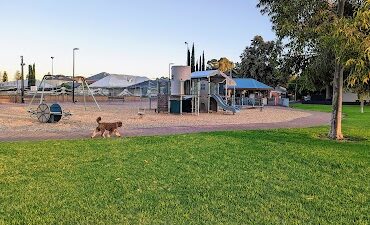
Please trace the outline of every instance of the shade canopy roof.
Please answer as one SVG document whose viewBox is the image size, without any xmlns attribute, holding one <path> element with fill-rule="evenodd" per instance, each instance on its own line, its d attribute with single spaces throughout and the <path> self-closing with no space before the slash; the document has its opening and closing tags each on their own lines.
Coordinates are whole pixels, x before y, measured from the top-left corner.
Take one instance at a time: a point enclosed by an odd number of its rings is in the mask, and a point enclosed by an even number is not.
<svg viewBox="0 0 370 225">
<path fill-rule="evenodd" d="M 250 78 L 234 78 L 234 80 L 236 83 L 235 87 L 234 85 L 229 87 L 231 89 L 235 88 L 236 89 L 255 90 L 273 90 L 273 88 L 269 86 L 254 79 Z"/>
<path fill-rule="evenodd" d="M 101 79 L 90 85 L 90 88 L 124 88 L 149 80 L 149 78 L 142 76 L 122 75 L 118 75 L 112 74 L 108 76 Z"/>
<path fill-rule="evenodd" d="M 209 70 L 205 71 L 200 71 L 194 72 L 191 74 L 191 78 L 194 79 L 210 78 L 215 77 L 221 77 L 225 79 L 226 79 L 228 85 L 231 86 L 235 86 L 236 84 L 236 82 L 232 78 L 228 76 L 224 73 L 218 70 Z"/>
</svg>

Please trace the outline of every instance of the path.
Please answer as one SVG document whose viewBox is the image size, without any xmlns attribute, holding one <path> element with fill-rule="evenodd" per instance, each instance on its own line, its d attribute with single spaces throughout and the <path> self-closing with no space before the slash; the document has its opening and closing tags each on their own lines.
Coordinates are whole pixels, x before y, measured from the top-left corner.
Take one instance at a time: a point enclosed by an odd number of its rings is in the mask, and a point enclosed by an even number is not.
<svg viewBox="0 0 370 225">
<path fill-rule="evenodd" d="M 178 126 L 139 128 L 130 128 L 122 129 L 121 132 L 125 137 L 140 136 L 148 136 L 163 135 L 180 134 L 204 132 L 238 130 L 260 130 L 284 128 L 299 128 L 328 125 L 330 121 L 330 113 L 303 111 L 311 114 L 308 116 L 288 121 L 267 123 L 233 124 L 200 125 L 190 126 L 178 125 Z M 43 140 L 66 139 L 82 139 L 89 138 L 91 134 L 91 131 L 66 132 L 60 133 L 62 132 L 45 132 L 41 135 L 36 132 L 28 132 L 28 133 L 13 131 L 8 131 L 0 133 L 0 141 L 10 141 L 33 140 Z M 296 111 L 300 111 L 302 110 L 290 109 Z"/>
</svg>

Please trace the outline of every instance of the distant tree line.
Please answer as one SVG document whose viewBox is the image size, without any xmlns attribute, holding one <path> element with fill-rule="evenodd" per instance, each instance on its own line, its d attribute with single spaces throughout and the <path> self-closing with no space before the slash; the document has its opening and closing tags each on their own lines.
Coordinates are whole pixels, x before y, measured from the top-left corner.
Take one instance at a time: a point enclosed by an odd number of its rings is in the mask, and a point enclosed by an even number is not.
<svg viewBox="0 0 370 225">
<path fill-rule="evenodd" d="M 29 88 L 36 85 L 36 75 L 35 64 L 28 66 L 28 73 L 26 77 L 26 78 L 28 81 L 28 88 Z M 9 80 L 8 74 L 5 70 L 3 73 L 0 72 L 1 79 L 0 80 L 3 82 L 8 82 Z M 20 71 L 16 71 L 15 76 L 14 74 L 14 79 L 17 81 L 22 79 L 22 77 Z"/>
</svg>

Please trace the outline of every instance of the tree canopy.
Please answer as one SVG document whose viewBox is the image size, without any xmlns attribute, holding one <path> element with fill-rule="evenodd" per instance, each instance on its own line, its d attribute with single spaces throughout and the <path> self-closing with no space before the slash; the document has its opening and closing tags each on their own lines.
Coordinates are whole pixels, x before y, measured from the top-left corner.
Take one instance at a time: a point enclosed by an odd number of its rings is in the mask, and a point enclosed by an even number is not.
<svg viewBox="0 0 370 225">
<path fill-rule="evenodd" d="M 251 41 L 251 45 L 246 47 L 240 57 L 241 61 L 238 65 L 238 70 L 239 76 L 244 77 L 250 77 L 260 81 L 274 87 L 280 85 L 285 86 L 290 76 L 290 71 L 285 71 L 282 69 L 283 61 L 282 53 L 283 51 L 283 47 L 280 41 L 266 41 L 260 36 L 255 36 L 253 40 Z"/>
<path fill-rule="evenodd" d="M 216 59 L 209 60 L 207 63 L 207 70 L 220 70 L 222 72 L 227 72 L 231 70 L 235 67 L 234 63 L 225 57 L 223 57 L 218 60 Z"/>
<path fill-rule="evenodd" d="M 288 42 L 287 47 L 296 52 L 300 52 L 304 55 L 316 55 L 323 52 L 323 49 L 330 53 L 332 52 L 334 65 L 332 79 L 333 88 L 332 113 L 331 128 L 328 136 L 333 139 L 342 139 L 343 136 L 341 128 L 344 72 L 345 66 L 353 51 L 346 48 L 354 37 L 350 35 L 352 27 L 343 25 L 352 21 L 356 11 L 362 8 L 365 2 L 369 2 L 369 0 L 300 0 L 292 1 L 270 0 L 259 0 L 258 6 L 263 14 L 269 15 L 275 32 L 280 39 L 284 39 Z"/>
</svg>

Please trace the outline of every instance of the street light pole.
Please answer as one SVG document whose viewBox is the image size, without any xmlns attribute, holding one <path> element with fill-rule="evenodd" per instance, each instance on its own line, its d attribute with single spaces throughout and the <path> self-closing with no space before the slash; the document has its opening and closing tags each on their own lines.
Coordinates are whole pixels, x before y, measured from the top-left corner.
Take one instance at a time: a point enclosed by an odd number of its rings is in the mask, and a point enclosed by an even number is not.
<svg viewBox="0 0 370 225">
<path fill-rule="evenodd" d="M 51 57 L 52 63 L 52 71 L 51 75 L 54 75 L 53 69 L 53 65 L 54 57 L 53 56 Z"/>
<path fill-rule="evenodd" d="M 74 92 L 75 86 L 74 88 L 75 84 L 74 86 L 75 80 L 74 81 L 75 73 L 75 51 L 79 50 L 79 48 L 74 48 L 73 51 L 73 73 L 72 80 L 73 78 L 72 85 L 72 100 L 74 104 L 75 102 L 75 90 Z"/>
<path fill-rule="evenodd" d="M 23 56 L 21 56 L 21 103 L 24 103 L 24 66 L 25 64 L 23 60 Z M 28 79 L 28 82 L 30 82 L 30 79 Z"/>
<path fill-rule="evenodd" d="M 171 104 L 170 96 L 171 90 L 170 92 L 171 84 L 171 66 L 175 64 L 173 63 L 169 63 L 169 72 L 167 86 L 167 90 L 168 106 L 168 112 L 169 114 L 171 110 L 170 107 L 171 109 L 171 105 L 170 102 Z"/>
<path fill-rule="evenodd" d="M 188 65 L 188 58 L 189 46 L 188 42 L 185 42 L 186 47 L 187 45 L 186 58 L 186 65 Z"/>
</svg>

